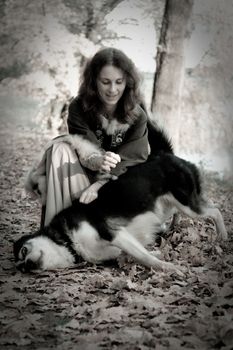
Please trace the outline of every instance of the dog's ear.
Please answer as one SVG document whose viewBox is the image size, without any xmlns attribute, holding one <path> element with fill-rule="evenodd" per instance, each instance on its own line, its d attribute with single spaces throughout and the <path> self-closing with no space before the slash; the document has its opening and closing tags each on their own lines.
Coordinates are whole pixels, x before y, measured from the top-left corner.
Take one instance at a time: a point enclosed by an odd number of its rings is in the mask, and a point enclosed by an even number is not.
<svg viewBox="0 0 233 350">
<path fill-rule="evenodd" d="M 13 251 L 16 263 L 19 259 L 19 253 L 24 244 L 31 238 L 31 235 L 26 235 L 22 237 L 21 238 L 14 242 L 13 247 Z"/>
</svg>

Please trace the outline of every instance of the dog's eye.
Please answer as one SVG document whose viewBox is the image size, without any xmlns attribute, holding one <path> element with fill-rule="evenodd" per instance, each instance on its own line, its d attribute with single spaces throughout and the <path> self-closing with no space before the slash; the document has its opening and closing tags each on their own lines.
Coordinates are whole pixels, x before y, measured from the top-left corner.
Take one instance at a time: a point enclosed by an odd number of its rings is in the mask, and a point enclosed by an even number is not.
<svg viewBox="0 0 233 350">
<path fill-rule="evenodd" d="M 24 260 L 26 256 L 27 255 L 27 251 L 28 251 L 26 247 L 25 246 L 21 249 L 21 253 Z"/>
</svg>

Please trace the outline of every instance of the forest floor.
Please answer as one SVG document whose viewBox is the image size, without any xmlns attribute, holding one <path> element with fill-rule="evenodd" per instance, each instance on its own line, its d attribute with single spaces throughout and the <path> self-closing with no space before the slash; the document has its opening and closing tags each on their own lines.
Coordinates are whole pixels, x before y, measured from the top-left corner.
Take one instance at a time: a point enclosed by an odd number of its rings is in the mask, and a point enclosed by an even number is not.
<svg viewBox="0 0 233 350">
<path fill-rule="evenodd" d="M 166 239 L 162 239 L 161 248 L 164 258 L 188 267 L 188 271 L 184 279 L 171 274 L 147 269 L 122 256 L 116 264 L 108 266 L 83 263 L 75 268 L 32 274 L 23 274 L 16 270 L 12 251 L 13 242 L 23 235 L 38 229 L 40 218 L 40 205 L 23 193 L 23 182 L 26 173 L 35 158 L 51 135 L 24 127 L 10 126 L 2 122 L 0 134 L 1 139 L 0 226 L 1 233 L 0 300 L 0 349 L 58 349 L 74 349 L 87 350 L 110 349 L 139 350 L 152 349 L 160 350 L 197 349 L 215 349 L 228 350 L 233 349 L 233 211 L 232 187 L 212 174 L 205 174 L 204 181 L 207 193 L 214 203 L 221 209 L 229 236 L 229 241 L 225 243 L 217 241 L 213 223 L 210 219 L 193 221 L 186 217 L 182 217 L 179 224 Z"/>
</svg>

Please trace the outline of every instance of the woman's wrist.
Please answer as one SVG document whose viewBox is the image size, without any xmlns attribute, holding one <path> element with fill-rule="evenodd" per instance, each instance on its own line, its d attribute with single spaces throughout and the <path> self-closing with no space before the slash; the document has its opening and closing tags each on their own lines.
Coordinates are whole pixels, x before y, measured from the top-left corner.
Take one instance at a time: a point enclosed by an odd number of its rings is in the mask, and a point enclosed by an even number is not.
<svg viewBox="0 0 233 350">
<path fill-rule="evenodd" d="M 103 161 L 103 155 L 98 153 L 99 154 L 93 154 L 91 155 L 87 158 L 86 159 L 80 158 L 80 161 L 83 166 L 91 170 L 95 171 L 99 171 L 101 168 Z"/>
</svg>

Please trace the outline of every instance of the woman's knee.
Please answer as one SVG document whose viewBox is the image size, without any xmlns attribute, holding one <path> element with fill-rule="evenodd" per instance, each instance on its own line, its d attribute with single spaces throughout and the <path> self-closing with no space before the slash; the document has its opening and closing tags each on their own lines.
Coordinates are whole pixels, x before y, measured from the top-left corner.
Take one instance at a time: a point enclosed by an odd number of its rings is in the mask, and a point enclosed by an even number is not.
<svg viewBox="0 0 233 350">
<path fill-rule="evenodd" d="M 64 142 L 60 142 L 55 144 L 54 144 L 52 148 L 52 158 L 55 159 L 64 159 L 71 160 L 73 159 L 77 160 L 77 155 L 74 149 L 68 144 Z"/>
<path fill-rule="evenodd" d="M 72 176 L 78 174 L 84 175 L 88 177 L 86 170 L 83 166 L 75 150 L 68 144 L 64 142 L 60 142 L 58 143 L 53 145 L 53 147 L 51 153 L 47 159 L 49 164 L 53 167 L 53 169 L 59 168 L 62 172 L 66 174 L 66 176 Z"/>
</svg>

